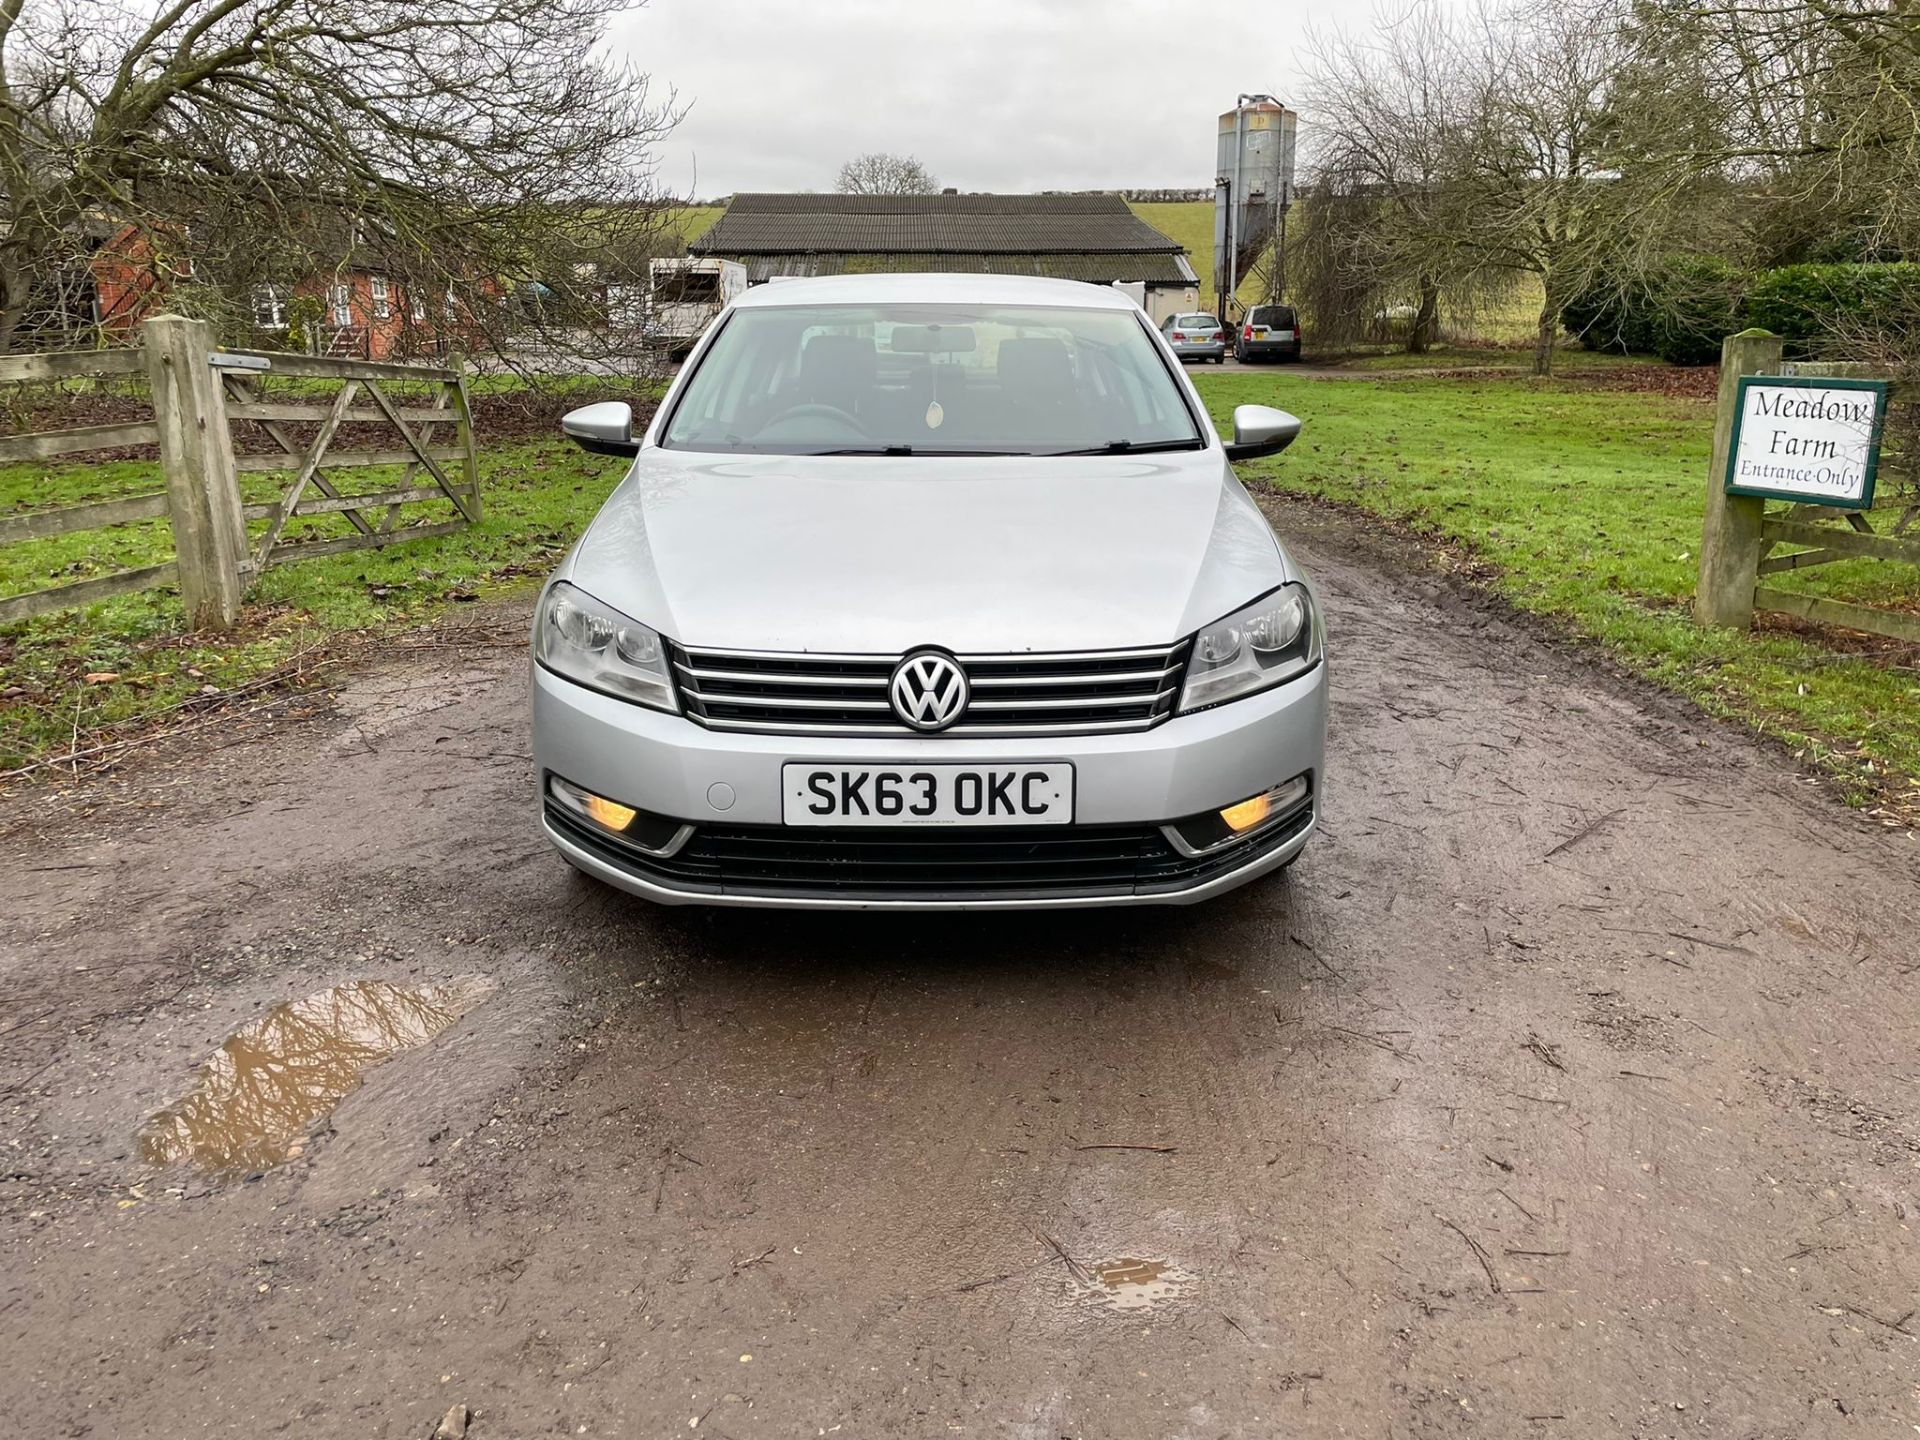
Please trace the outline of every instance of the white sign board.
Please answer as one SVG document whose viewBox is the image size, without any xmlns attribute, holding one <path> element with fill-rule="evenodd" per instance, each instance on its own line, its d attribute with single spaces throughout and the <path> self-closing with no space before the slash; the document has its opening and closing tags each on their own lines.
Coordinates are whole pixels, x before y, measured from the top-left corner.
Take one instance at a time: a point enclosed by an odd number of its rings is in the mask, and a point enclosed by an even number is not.
<svg viewBox="0 0 1920 1440">
<path fill-rule="evenodd" d="M 1744 376 L 1740 379 L 1737 411 L 1724 488 L 1727 494 L 1786 499 L 1801 503 L 1856 509 L 1871 507 L 1886 403 L 1887 382 L 1823 377 Z"/>
</svg>

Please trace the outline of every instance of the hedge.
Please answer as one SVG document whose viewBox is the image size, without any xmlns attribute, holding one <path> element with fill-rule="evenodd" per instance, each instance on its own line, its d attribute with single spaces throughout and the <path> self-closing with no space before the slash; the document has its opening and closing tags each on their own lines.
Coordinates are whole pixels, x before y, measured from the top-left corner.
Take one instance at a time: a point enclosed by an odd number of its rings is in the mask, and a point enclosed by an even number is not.
<svg viewBox="0 0 1920 1440">
<path fill-rule="evenodd" d="M 1883 335 L 1910 329 L 1920 320 L 1920 263 L 1879 264 L 1802 264 L 1761 272 L 1746 293 L 1745 323 L 1772 331 L 1785 339 L 1788 355 L 1809 356 L 1836 334 Z"/>
<path fill-rule="evenodd" d="M 1628 279 L 1604 275 L 1567 306 L 1563 324 L 1590 349 L 1656 355 L 1672 364 L 1707 365 L 1718 360 L 1723 337 L 1742 328 L 1741 300 L 1746 278 L 1736 267 L 1713 256 L 1674 256 L 1644 275 Z"/>
<path fill-rule="evenodd" d="M 1806 358 L 1839 336 L 1889 335 L 1920 330 L 1920 263 L 1802 264 L 1745 275 L 1727 262 L 1706 256 L 1678 256 L 1637 278 L 1601 277 L 1567 306 L 1562 322 L 1588 349 L 1656 355 L 1674 364 L 1704 365 L 1717 362 L 1723 337 L 1751 325 L 1782 335 L 1789 357 Z"/>
</svg>

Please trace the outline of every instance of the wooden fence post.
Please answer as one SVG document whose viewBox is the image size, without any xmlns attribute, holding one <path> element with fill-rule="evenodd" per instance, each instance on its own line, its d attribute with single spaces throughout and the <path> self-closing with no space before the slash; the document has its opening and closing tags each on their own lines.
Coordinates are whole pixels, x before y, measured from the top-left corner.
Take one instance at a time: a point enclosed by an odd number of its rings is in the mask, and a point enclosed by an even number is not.
<svg viewBox="0 0 1920 1440">
<path fill-rule="evenodd" d="M 182 599 L 190 628 L 229 629 L 237 619 L 250 568 L 233 448 L 221 382 L 209 362 L 214 340 L 209 323 L 176 315 L 159 315 L 143 322 L 146 364 L 168 494 Z"/>
<path fill-rule="evenodd" d="M 470 396 L 465 379 L 466 367 L 463 360 L 455 366 L 456 379 L 449 387 L 451 402 L 457 417 L 455 425 L 456 441 L 463 451 L 462 464 L 463 481 L 468 497 L 467 512 L 472 522 L 478 523 L 482 517 L 482 506 Z"/>
<path fill-rule="evenodd" d="M 1725 495 L 1724 484 L 1732 447 L 1741 375 L 1777 373 L 1783 354 L 1782 339 L 1764 330 L 1750 329 L 1725 339 L 1720 364 L 1716 429 L 1706 489 L 1705 517 L 1694 611 L 1698 625 L 1749 629 L 1761 550 L 1761 524 L 1766 501 L 1760 498 Z"/>
</svg>

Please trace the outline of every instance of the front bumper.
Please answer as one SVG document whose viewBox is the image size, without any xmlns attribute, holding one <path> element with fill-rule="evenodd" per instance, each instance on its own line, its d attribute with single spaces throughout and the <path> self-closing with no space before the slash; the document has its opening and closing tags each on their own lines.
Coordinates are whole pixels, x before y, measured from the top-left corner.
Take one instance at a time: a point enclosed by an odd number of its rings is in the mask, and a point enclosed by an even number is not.
<svg viewBox="0 0 1920 1440">
<path fill-rule="evenodd" d="M 1129 734 L 972 739 L 898 735 L 807 737 L 724 732 L 613 699 L 533 667 L 534 747 L 543 796 L 549 774 L 647 812 L 693 825 L 696 850 L 721 858 L 705 868 L 658 863 L 626 853 L 558 813 L 542 809 L 545 832 L 571 863 L 609 883 L 659 902 L 811 908 L 1053 908 L 1091 905 L 1192 903 L 1234 888 L 1290 862 L 1311 836 L 1320 800 L 1327 704 L 1325 663 L 1273 690 Z M 891 831 L 840 832 L 839 851 L 801 850 L 798 836 L 782 827 L 781 766 L 789 760 L 834 763 L 909 761 L 932 763 L 1066 761 L 1075 767 L 1075 823 L 1043 838 L 1014 831 L 898 832 L 899 856 L 966 851 L 952 872 L 969 878 L 958 890 L 929 867 L 887 872 L 927 878 L 877 880 L 897 857 L 884 854 Z M 1152 837 L 1163 824 L 1231 805 L 1299 774 L 1308 777 L 1309 806 L 1291 819 L 1192 864 L 1153 852 Z M 1055 837 L 1080 839 L 1103 854 L 1132 858 L 1132 872 L 1061 865 L 1059 882 L 1031 887 L 1010 868 L 1005 883 L 993 883 L 992 848 L 1023 859 Z M 795 855 L 796 875 L 780 876 L 762 864 L 744 871 L 719 862 L 750 849 L 757 855 Z M 828 852 L 845 858 L 836 865 L 817 858 Z"/>
</svg>

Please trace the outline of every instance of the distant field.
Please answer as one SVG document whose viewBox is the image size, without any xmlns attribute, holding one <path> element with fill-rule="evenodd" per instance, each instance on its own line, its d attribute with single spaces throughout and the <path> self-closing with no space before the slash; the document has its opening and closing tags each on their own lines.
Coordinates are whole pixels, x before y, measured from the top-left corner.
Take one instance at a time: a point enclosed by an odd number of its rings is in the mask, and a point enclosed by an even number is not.
<svg viewBox="0 0 1920 1440">
<path fill-rule="evenodd" d="M 1216 302 L 1212 275 L 1213 207 L 1211 200 L 1173 203 L 1130 203 L 1134 214 L 1188 249 L 1189 259 L 1201 282 L 1201 306 L 1212 310 Z M 1477 315 L 1450 318 L 1447 331 L 1500 346 L 1531 342 L 1541 294 L 1537 279 L 1528 275 L 1506 300 Z M 1236 294 L 1243 304 L 1253 304 L 1265 298 L 1253 285 L 1243 283 Z"/>
</svg>

